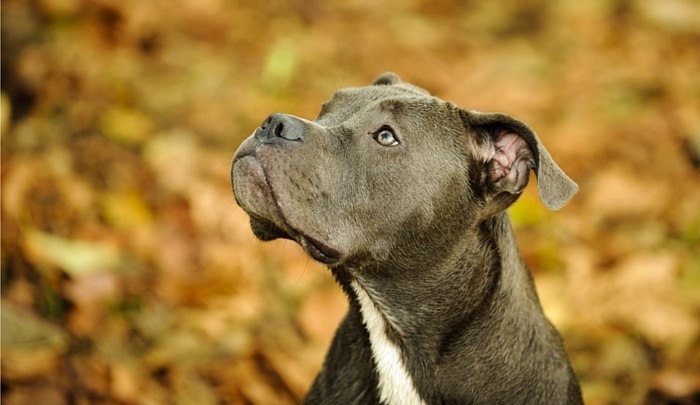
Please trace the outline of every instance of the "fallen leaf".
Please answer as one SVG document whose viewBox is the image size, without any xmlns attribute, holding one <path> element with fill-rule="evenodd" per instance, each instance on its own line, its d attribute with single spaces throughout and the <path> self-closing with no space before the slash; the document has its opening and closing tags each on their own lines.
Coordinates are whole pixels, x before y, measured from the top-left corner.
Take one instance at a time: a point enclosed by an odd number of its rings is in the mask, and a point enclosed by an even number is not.
<svg viewBox="0 0 700 405">
<path fill-rule="evenodd" d="M 67 336 L 59 327 L 41 319 L 30 313 L 17 308 L 11 303 L 3 299 L 1 315 L 2 332 L 1 336 L 2 348 L 2 373 L 3 379 L 13 380 L 39 376 L 43 374 L 55 372 L 60 358 L 67 350 Z"/>
<path fill-rule="evenodd" d="M 24 247 L 28 254 L 35 260 L 60 267 L 71 276 L 79 276 L 87 274 L 117 268 L 122 259 L 119 249 L 112 244 L 101 242 L 69 239 L 32 229 L 27 229 L 24 235 Z"/>
<path fill-rule="evenodd" d="M 264 86 L 271 89 L 278 89 L 286 87 L 289 82 L 295 73 L 298 63 L 298 51 L 294 43 L 287 39 L 282 39 L 274 44 L 268 53 L 266 61 L 261 74 L 261 80 Z"/>
<path fill-rule="evenodd" d="M 153 216 L 142 196 L 137 190 L 132 189 L 127 191 L 108 193 L 101 198 L 103 212 L 106 220 L 113 226 L 120 229 L 133 230 L 142 229 L 149 226 L 153 220 Z"/>
<path fill-rule="evenodd" d="M 147 140 L 153 133 L 154 129 L 154 125 L 149 117 L 139 110 L 120 106 L 114 106 L 104 111 L 100 120 L 102 132 L 107 136 L 119 142 L 127 144 L 140 144 Z"/>
</svg>

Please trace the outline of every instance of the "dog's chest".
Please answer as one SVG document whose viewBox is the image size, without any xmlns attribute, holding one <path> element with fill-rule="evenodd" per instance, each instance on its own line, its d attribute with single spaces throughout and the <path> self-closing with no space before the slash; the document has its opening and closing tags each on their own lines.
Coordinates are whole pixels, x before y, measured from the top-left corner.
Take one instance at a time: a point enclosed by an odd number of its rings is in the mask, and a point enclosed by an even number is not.
<svg viewBox="0 0 700 405">
<path fill-rule="evenodd" d="M 407 370 L 399 347 L 389 340 L 386 334 L 387 330 L 386 320 L 370 297 L 365 289 L 357 281 L 352 281 L 351 285 L 358 299 L 361 314 L 369 335 L 371 349 L 378 376 L 378 389 L 381 402 L 387 405 L 421 405 L 425 404 L 418 393 L 411 377 Z"/>
</svg>

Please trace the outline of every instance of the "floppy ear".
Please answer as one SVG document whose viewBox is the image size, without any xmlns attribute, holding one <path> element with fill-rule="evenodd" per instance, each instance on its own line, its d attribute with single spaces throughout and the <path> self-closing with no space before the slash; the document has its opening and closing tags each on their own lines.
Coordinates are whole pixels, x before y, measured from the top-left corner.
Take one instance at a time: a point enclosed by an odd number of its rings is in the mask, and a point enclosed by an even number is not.
<svg viewBox="0 0 700 405">
<path fill-rule="evenodd" d="M 461 114 L 466 126 L 478 135 L 476 153 L 486 165 L 485 181 L 490 183 L 497 192 L 507 192 L 513 194 L 520 194 L 528 183 L 529 169 L 534 169 L 537 179 L 539 196 L 546 207 L 553 210 L 562 208 L 578 190 L 578 186 L 561 170 L 541 143 L 534 132 L 525 124 L 507 115 L 499 113 L 485 113 L 461 110 Z"/>
</svg>

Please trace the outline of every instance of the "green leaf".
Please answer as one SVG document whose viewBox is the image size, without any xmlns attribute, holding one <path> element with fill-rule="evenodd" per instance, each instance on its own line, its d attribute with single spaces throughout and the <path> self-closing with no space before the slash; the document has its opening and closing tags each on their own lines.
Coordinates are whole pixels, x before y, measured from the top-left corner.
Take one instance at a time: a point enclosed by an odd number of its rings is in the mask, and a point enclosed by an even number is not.
<svg viewBox="0 0 700 405">
<path fill-rule="evenodd" d="M 25 234 L 25 247 L 35 258 L 47 263 L 60 267 L 71 276 L 79 276 L 115 268 L 120 262 L 121 258 L 119 250 L 115 246 L 106 243 L 91 241 L 72 240 L 36 230 L 28 230 Z"/>
<path fill-rule="evenodd" d="M 276 43 L 269 52 L 262 73 L 261 79 L 264 86 L 268 88 L 275 89 L 283 88 L 289 83 L 293 76 L 298 65 L 298 51 L 291 41 L 283 40 Z"/>
</svg>

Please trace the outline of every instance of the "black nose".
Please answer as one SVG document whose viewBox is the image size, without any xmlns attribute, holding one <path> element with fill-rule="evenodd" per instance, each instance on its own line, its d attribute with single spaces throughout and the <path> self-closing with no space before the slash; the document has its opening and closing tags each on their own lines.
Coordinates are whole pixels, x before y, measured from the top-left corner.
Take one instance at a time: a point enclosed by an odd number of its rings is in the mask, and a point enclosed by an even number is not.
<svg viewBox="0 0 700 405">
<path fill-rule="evenodd" d="M 268 117 L 255 132 L 255 137 L 262 142 L 289 141 L 302 141 L 304 133 L 304 126 L 303 122 L 296 118 L 288 115 L 275 113 Z"/>
</svg>

